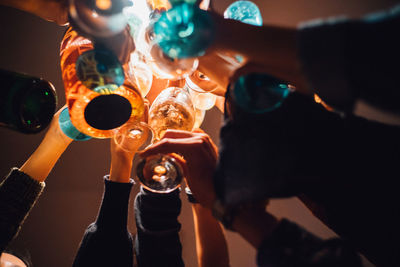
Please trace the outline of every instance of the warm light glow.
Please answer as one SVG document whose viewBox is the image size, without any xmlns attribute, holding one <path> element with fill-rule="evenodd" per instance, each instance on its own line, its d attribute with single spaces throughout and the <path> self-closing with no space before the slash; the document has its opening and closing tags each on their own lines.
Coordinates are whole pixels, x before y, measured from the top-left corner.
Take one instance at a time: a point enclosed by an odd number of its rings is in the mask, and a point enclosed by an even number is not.
<svg viewBox="0 0 400 267">
<path fill-rule="evenodd" d="M 328 105 L 316 94 L 314 94 L 314 98 L 315 102 L 322 105 L 326 110 L 330 111 L 334 111 L 334 109 Z"/>
<path fill-rule="evenodd" d="M 96 0 L 96 7 L 102 10 L 107 10 L 111 8 L 112 6 L 112 1 L 110 0 Z"/>
<path fill-rule="evenodd" d="M 155 9 L 164 10 L 162 9 L 167 10 L 171 7 L 169 1 L 167 0 L 147 0 L 148 5 L 154 10 Z"/>
<path fill-rule="evenodd" d="M 166 173 L 166 168 L 163 166 L 159 165 L 154 168 L 154 173 L 157 173 L 155 174 L 161 175 Z"/>
<path fill-rule="evenodd" d="M 134 0 L 136 1 L 132 1 L 132 6 L 126 7 L 123 11 L 126 17 L 127 16 L 129 19 L 130 14 L 139 18 L 144 25 L 148 25 L 149 21 L 149 17 L 150 11 L 149 7 L 146 2 L 146 0 Z"/>
</svg>

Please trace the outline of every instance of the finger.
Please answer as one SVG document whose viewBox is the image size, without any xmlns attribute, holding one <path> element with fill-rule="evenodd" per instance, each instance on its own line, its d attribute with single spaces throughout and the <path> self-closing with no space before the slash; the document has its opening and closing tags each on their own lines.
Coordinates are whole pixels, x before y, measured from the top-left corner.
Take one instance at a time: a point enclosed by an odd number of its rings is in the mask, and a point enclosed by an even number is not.
<svg viewBox="0 0 400 267">
<path fill-rule="evenodd" d="M 197 149 L 201 146 L 202 142 L 199 138 L 195 138 L 191 137 L 193 138 L 171 139 L 172 138 L 163 139 L 160 141 L 145 149 L 140 155 L 142 157 L 147 157 L 151 155 L 160 154 L 178 153 L 186 157 L 191 154 L 187 152 Z"/>
<path fill-rule="evenodd" d="M 183 171 L 183 175 L 184 177 L 188 177 L 189 176 L 189 172 L 188 168 L 187 163 L 183 157 L 175 153 L 172 153 L 168 155 L 172 157 L 177 161 L 178 165 L 179 164 Z"/>
<path fill-rule="evenodd" d="M 182 130 L 176 130 L 168 129 L 164 134 L 162 139 L 169 138 L 177 139 L 180 138 L 188 138 L 193 136 L 193 133 L 191 132 L 186 131 Z"/>
<path fill-rule="evenodd" d="M 201 128 L 197 128 L 192 131 L 194 133 L 205 133 Z"/>
</svg>

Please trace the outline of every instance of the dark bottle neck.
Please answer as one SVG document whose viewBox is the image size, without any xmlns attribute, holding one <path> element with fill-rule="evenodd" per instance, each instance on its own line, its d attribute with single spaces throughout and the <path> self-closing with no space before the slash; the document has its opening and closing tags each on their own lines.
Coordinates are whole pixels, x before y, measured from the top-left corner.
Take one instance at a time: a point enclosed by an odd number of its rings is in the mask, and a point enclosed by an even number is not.
<svg viewBox="0 0 400 267">
<path fill-rule="evenodd" d="M 48 126 L 55 112 L 57 100 L 55 90 L 51 83 L 39 78 L 5 70 L 0 70 L 0 83 L 2 87 L 0 94 L 0 125 L 24 133 L 35 133 L 39 132 Z"/>
</svg>

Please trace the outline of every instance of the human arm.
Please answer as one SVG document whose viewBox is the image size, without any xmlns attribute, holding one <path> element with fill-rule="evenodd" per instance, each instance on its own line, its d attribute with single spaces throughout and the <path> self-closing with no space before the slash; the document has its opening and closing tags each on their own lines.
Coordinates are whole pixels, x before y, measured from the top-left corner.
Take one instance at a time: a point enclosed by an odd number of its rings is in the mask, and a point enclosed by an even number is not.
<svg viewBox="0 0 400 267">
<path fill-rule="evenodd" d="M 179 197 L 180 190 L 177 189 L 169 193 L 163 193 L 163 194 L 151 192 L 142 187 L 135 199 L 134 207 L 135 209 L 135 216 L 137 231 L 135 243 L 135 249 L 137 262 L 139 267 L 147 267 L 170 266 L 179 267 L 184 265 L 182 257 L 182 247 L 179 236 L 181 225 L 178 220 L 181 209 L 181 201 Z"/>
<path fill-rule="evenodd" d="M 238 233 L 254 247 L 258 249 L 258 259 L 260 266 L 290 266 L 295 262 L 301 262 L 305 264 L 317 263 L 324 264 L 325 260 L 336 263 L 332 266 L 360 266 L 359 259 L 354 250 L 340 241 L 323 241 L 295 224 L 277 218 L 273 215 L 265 211 L 265 207 L 262 203 L 252 203 L 237 209 L 232 223 L 231 228 Z M 216 164 L 216 159 L 212 155 L 216 152 L 205 134 L 170 130 L 166 132 L 162 141 L 147 149 L 141 156 L 147 156 L 152 154 L 177 152 L 183 156 L 185 160 L 180 160 L 185 170 L 186 178 L 195 198 L 207 209 L 211 209 L 216 198 L 212 180 L 213 169 Z"/>
<path fill-rule="evenodd" d="M 73 264 L 74 267 L 89 266 L 112 266 L 131 267 L 133 264 L 133 239 L 127 228 L 128 212 L 128 206 L 131 189 L 134 183 L 130 177 L 133 157 L 137 149 L 134 146 L 132 151 L 127 151 L 119 147 L 111 138 L 111 158 L 110 175 L 104 177 L 104 191 L 101 205 L 96 220 L 86 229 Z"/>
<path fill-rule="evenodd" d="M 64 135 L 59 127 L 58 119 L 61 109 L 54 116 L 49 128 L 42 142 L 21 168 L 13 168 L 4 181 L 0 185 L 0 254 L 10 241 L 15 237 L 32 208 L 35 204 L 43 190 L 45 186 L 45 180 L 59 158 L 72 140 Z"/>
<path fill-rule="evenodd" d="M 210 210 L 197 203 L 193 203 L 192 208 L 194 223 L 196 242 L 196 248 L 198 264 L 199 267 L 209 267 L 214 266 L 229 267 L 229 256 L 227 244 L 222 226 L 220 224 L 212 215 Z"/>
<path fill-rule="evenodd" d="M 65 25 L 68 21 L 67 8 L 68 4 L 68 0 L 2 0 L 1 4 L 22 10 L 33 14 L 42 18 L 43 19 L 54 22 L 60 25 Z"/>
<path fill-rule="evenodd" d="M 28 175 L 33 179 L 39 182 L 44 182 L 56 163 L 68 146 L 72 141 L 72 139 L 66 136 L 62 131 L 59 126 L 58 120 L 60 113 L 62 109 L 60 109 L 55 115 L 46 134 L 44 138 L 38 147 L 25 163 L 20 167 L 20 171 Z"/>
<path fill-rule="evenodd" d="M 236 55 L 241 55 L 245 65 L 253 65 L 247 71 L 257 70 L 259 72 L 264 72 L 296 85 L 300 91 L 306 93 L 310 92 L 300 67 L 300 61 L 297 55 L 296 39 L 297 29 L 277 26 L 265 26 L 261 27 L 245 24 L 235 20 L 225 19 L 220 15 L 210 12 L 214 20 L 216 38 L 213 44 L 207 51 L 205 55 L 199 58 L 200 61 L 199 70 L 205 74 L 222 88 L 227 88 L 238 68 L 218 56 L 219 54 Z"/>
<path fill-rule="evenodd" d="M 215 63 L 219 60 L 217 53 L 241 54 L 247 63 L 253 65 L 248 71 L 264 72 L 295 85 L 298 92 L 307 93 L 315 92 L 328 104 L 342 110 L 351 111 L 357 100 L 362 99 L 369 103 L 388 110 L 398 110 L 398 101 L 400 97 L 398 87 L 396 65 L 400 58 L 399 43 L 394 34 L 400 23 L 400 6 L 394 8 L 378 13 L 374 13 L 358 19 L 350 19 L 342 16 L 311 21 L 292 28 L 269 25 L 260 27 L 244 24 L 237 21 L 225 20 L 217 14 L 213 14 L 215 21 L 217 36 L 214 44 L 200 60 L 199 70 L 203 72 L 213 80 L 218 81 L 221 86 L 225 88 L 234 75 L 235 70 L 229 69 L 224 62 Z"/>
<path fill-rule="evenodd" d="M 216 199 L 216 196 L 213 183 L 213 175 L 217 162 L 217 148 L 208 135 L 202 132 L 197 131 L 193 132 L 189 132 L 176 130 L 167 130 L 162 140 L 146 149 L 141 155 L 143 157 L 160 153 L 177 153 L 183 156 L 184 159 L 177 157 L 183 167 L 188 184 L 192 191 L 194 196 L 204 208 L 211 210 Z M 234 224 L 235 230 L 239 233 L 252 244 L 256 247 L 261 242 L 265 235 L 270 233 L 277 221 L 276 217 L 270 216 L 265 216 L 260 219 L 254 220 L 259 214 L 247 213 L 243 211 L 243 215 L 236 216 Z"/>
</svg>

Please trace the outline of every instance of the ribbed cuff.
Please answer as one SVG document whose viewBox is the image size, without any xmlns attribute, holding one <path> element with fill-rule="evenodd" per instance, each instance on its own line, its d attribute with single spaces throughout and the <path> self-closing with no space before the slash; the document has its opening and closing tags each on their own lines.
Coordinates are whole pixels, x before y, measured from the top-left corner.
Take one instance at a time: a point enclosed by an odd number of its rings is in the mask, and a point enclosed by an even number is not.
<svg viewBox="0 0 400 267">
<path fill-rule="evenodd" d="M 45 183 L 34 180 L 28 175 L 22 172 L 17 168 L 13 168 L 5 179 L 0 185 L 0 234 L 1 238 L 0 247 L 0 252 L 8 244 L 17 233 L 23 222 L 45 187 Z"/>
<path fill-rule="evenodd" d="M 153 234 L 157 231 L 157 234 L 167 234 L 179 231 L 181 226 L 177 219 L 181 210 L 181 201 L 179 197 L 180 189 L 177 189 L 169 193 L 153 193 L 141 187 L 141 191 L 137 195 L 135 201 L 135 213 L 136 223 L 139 230 L 145 233 Z"/>
<path fill-rule="evenodd" d="M 96 221 L 96 225 L 100 227 L 105 226 L 115 226 L 126 227 L 127 223 L 128 208 L 129 200 L 131 189 L 135 182 L 131 179 L 129 183 L 124 183 L 116 182 L 109 180 L 109 175 L 104 176 L 104 177 L 104 192 L 101 207 Z"/>
<path fill-rule="evenodd" d="M 264 240 L 258 249 L 257 262 L 259 266 L 269 266 L 268 264 L 279 266 L 294 266 L 291 264 L 303 256 L 310 256 L 309 251 L 313 251 L 315 247 L 322 243 L 321 239 L 315 236 L 296 224 L 284 219 L 282 219 L 280 223 L 269 237 Z"/>
<path fill-rule="evenodd" d="M 5 180 L 1 183 L 0 188 L 0 193 L 1 191 L 3 196 L 4 192 L 7 192 L 8 197 L 12 197 L 16 200 L 24 200 L 20 201 L 29 205 L 29 203 L 34 203 L 43 190 L 45 186 L 45 182 L 40 182 L 31 178 L 30 176 L 24 173 L 17 168 L 12 168 Z"/>
</svg>

